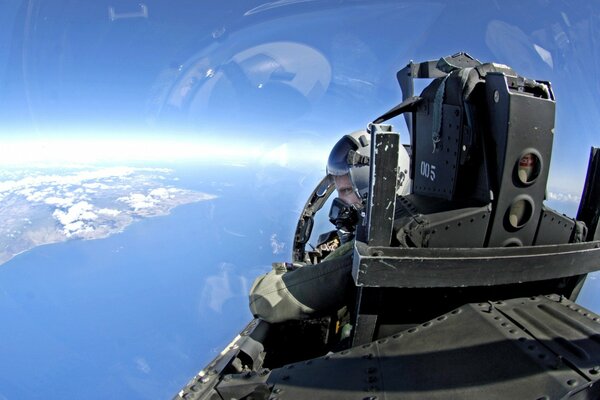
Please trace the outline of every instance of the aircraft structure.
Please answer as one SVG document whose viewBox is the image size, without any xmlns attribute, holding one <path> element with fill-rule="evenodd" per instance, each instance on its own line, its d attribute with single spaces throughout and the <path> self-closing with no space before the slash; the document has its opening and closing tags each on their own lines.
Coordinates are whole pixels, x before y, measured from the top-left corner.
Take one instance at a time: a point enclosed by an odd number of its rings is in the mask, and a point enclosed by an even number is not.
<svg viewBox="0 0 600 400">
<path fill-rule="evenodd" d="M 397 73 L 404 101 L 368 125 L 371 145 L 369 190 L 365 211 L 358 222 L 354 244 L 352 276 L 355 286 L 355 303 L 350 305 L 348 322 L 338 314 L 272 324 L 254 318 L 224 350 L 176 395 L 175 399 L 537 399 L 600 399 L 600 317 L 575 302 L 588 273 L 600 269 L 600 149 L 592 148 L 583 195 L 576 219 L 559 213 L 544 205 L 554 130 L 555 99 L 550 83 L 522 77 L 506 65 L 479 62 L 463 52 L 434 61 L 411 63 Z M 326 177 L 312 193 L 298 221 L 293 248 L 293 263 L 315 263 L 322 255 L 306 249 L 315 217 L 335 188 Z M 410 134 L 410 194 L 397 197 L 399 136 L 385 121 L 404 113 Z M 433 79 L 420 95 L 414 96 L 414 80 L 421 78 Z"/>
</svg>

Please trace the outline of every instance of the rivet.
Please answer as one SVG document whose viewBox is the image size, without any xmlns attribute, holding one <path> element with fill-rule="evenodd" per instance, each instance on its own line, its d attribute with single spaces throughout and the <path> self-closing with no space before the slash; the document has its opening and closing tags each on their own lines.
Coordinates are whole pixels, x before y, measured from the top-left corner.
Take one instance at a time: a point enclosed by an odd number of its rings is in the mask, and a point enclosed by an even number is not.
<svg viewBox="0 0 600 400">
<path fill-rule="evenodd" d="M 366 369 L 366 372 L 370 374 L 373 373 L 377 372 L 377 368 L 373 367 L 370 367 Z"/>
<path fill-rule="evenodd" d="M 282 380 L 284 381 L 288 381 L 290 378 L 290 376 L 288 375 L 284 375 L 283 377 L 282 375 Z"/>
<path fill-rule="evenodd" d="M 512 329 L 511 329 L 508 331 L 512 334 L 516 334 L 518 332 L 516 330 Z"/>
<path fill-rule="evenodd" d="M 589 371 L 590 374 L 595 375 L 599 373 L 600 373 L 600 367 L 598 366 L 594 366 L 596 367 L 591 368 Z"/>
<path fill-rule="evenodd" d="M 392 336 L 392 338 L 397 339 L 403 336 L 401 335 L 403 334 L 396 334 Z"/>
<path fill-rule="evenodd" d="M 281 390 L 280 388 L 275 388 L 273 391 L 273 393 L 278 394 L 282 391 Z"/>
<path fill-rule="evenodd" d="M 370 376 L 367 378 L 367 382 L 370 383 L 374 383 L 378 381 L 376 380 L 378 380 L 376 376 Z"/>
<path fill-rule="evenodd" d="M 304 363 L 307 365 L 311 365 L 312 364 L 312 360 L 309 360 Z"/>
<path fill-rule="evenodd" d="M 216 375 L 217 373 L 217 371 L 213 369 L 212 369 L 208 371 L 208 375 Z"/>
<path fill-rule="evenodd" d="M 437 318 L 438 321 L 442 321 L 448 318 L 446 317 L 448 316 L 441 316 Z"/>
<path fill-rule="evenodd" d="M 577 380 L 575 379 L 571 379 L 567 381 L 567 384 L 570 386 L 575 386 L 577 384 Z"/>
<path fill-rule="evenodd" d="M 369 397 L 364 397 L 363 400 L 377 400 L 377 396 L 367 396 Z"/>
<path fill-rule="evenodd" d="M 293 369 L 294 367 L 294 365 L 292 364 L 289 365 L 285 368 L 289 369 Z"/>
<path fill-rule="evenodd" d="M 341 355 L 345 355 L 349 353 L 349 350 L 345 350 L 340 353 Z"/>
<path fill-rule="evenodd" d="M 408 333 L 414 333 L 418 331 L 418 329 L 416 328 L 412 328 L 408 330 Z"/>
<path fill-rule="evenodd" d="M 498 90 L 495 90 L 493 96 L 494 102 L 497 103 L 499 102 L 500 96 Z"/>
<path fill-rule="evenodd" d="M 211 379 L 208 376 L 204 376 L 200 378 L 200 382 L 202 383 L 206 383 Z"/>
<path fill-rule="evenodd" d="M 371 344 L 366 344 L 362 346 L 363 349 L 367 349 L 367 348 L 371 347 Z"/>
<path fill-rule="evenodd" d="M 371 359 L 373 358 L 373 354 L 370 353 L 365 355 L 361 358 L 366 359 Z"/>
<path fill-rule="evenodd" d="M 428 327 L 432 325 L 432 324 L 431 322 L 427 322 L 421 325 L 424 327 Z"/>
<path fill-rule="evenodd" d="M 382 344 L 383 344 L 387 343 L 388 339 L 381 339 L 377 341 L 377 343 Z"/>
<path fill-rule="evenodd" d="M 191 385 L 189 389 L 194 392 L 197 392 L 199 389 L 197 385 Z"/>
</svg>

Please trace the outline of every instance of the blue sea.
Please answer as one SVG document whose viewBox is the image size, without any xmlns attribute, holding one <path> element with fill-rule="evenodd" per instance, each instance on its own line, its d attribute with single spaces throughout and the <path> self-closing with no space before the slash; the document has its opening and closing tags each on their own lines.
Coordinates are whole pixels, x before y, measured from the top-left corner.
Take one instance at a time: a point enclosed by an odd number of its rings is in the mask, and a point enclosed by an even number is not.
<svg viewBox="0 0 600 400">
<path fill-rule="evenodd" d="M 296 173 L 282 169 L 275 174 L 253 169 L 221 167 L 217 169 L 180 168 L 178 186 L 218 195 L 216 199 L 177 207 L 167 216 L 149 218 L 131 225 L 123 232 L 101 240 L 83 241 L 79 240 L 37 247 L 0 266 L 0 399 L 28 399 L 115 398 L 156 399 L 171 398 L 182 386 L 227 345 L 251 318 L 246 295 L 254 278 L 269 269 L 272 261 L 289 261 L 291 240 L 299 210 L 311 189 L 299 184 L 305 180 Z"/>
</svg>

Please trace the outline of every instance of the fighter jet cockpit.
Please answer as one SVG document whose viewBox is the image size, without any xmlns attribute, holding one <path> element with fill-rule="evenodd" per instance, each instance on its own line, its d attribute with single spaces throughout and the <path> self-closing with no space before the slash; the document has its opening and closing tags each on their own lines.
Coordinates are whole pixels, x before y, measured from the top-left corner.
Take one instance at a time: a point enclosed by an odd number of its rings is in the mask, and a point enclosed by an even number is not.
<svg viewBox="0 0 600 400">
<path fill-rule="evenodd" d="M 237 339 L 178 394 L 181 398 L 209 398 L 214 392 L 225 398 L 301 398 L 309 394 L 318 398 L 349 398 L 359 393 L 395 398 L 475 398 L 482 396 L 517 398 L 543 393 L 546 398 L 597 398 L 595 365 L 600 361 L 600 350 L 596 342 L 598 317 L 575 303 L 588 273 L 599 270 L 600 152 L 592 146 L 582 199 L 576 217 L 560 213 L 545 205 L 548 170 L 552 152 L 556 101 L 550 83 L 525 77 L 503 64 L 481 62 L 464 52 L 429 61 L 409 64 L 396 74 L 403 93 L 401 103 L 368 124 L 366 130 L 346 135 L 334 145 L 327 163 L 327 176 L 315 187 L 300 216 L 295 235 L 293 264 L 275 265 L 273 276 L 285 277 L 265 290 L 257 289 L 270 275 L 258 278 L 249 295 L 255 319 Z M 341 289 L 341 275 L 330 274 L 325 281 L 318 274 L 329 274 L 330 265 L 352 275 L 350 299 L 340 311 L 330 307 L 330 301 Z M 319 235 L 318 246 L 308 245 L 316 216 L 336 193 L 327 214 L 336 229 Z M 284 300 L 272 294 L 284 291 L 299 303 L 310 304 L 315 314 L 275 311 Z M 405 114 L 411 142 L 406 147 L 387 120 Z M 344 246 L 352 247 L 347 271 L 328 259 Z M 418 96 L 413 93 L 413 79 L 434 78 Z M 439 373 L 441 367 L 452 364 L 456 373 Z M 319 298 L 328 293 L 321 305 L 330 312 L 319 312 Z M 510 382 L 518 377 L 528 377 L 518 386 Z"/>
</svg>

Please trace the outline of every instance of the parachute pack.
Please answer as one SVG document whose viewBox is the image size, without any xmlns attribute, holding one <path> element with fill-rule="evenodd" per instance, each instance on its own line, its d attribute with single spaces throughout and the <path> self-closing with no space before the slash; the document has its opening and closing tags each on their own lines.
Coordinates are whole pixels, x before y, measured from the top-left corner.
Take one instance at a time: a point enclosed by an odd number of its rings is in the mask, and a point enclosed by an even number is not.
<svg viewBox="0 0 600 400">
<path fill-rule="evenodd" d="M 434 61 L 410 63 L 396 74 L 403 93 L 403 102 L 373 122 L 378 124 L 403 113 L 411 136 L 411 163 L 412 193 L 401 202 L 398 213 L 405 216 L 406 226 L 400 228 L 400 245 L 423 247 L 463 246 L 468 247 L 497 247 L 563 243 L 577 241 L 585 234 L 583 225 L 544 206 L 554 131 L 555 100 L 550 83 L 524 78 L 506 65 L 480 62 L 463 52 Z M 418 96 L 414 96 L 414 79 L 434 79 Z"/>
</svg>

